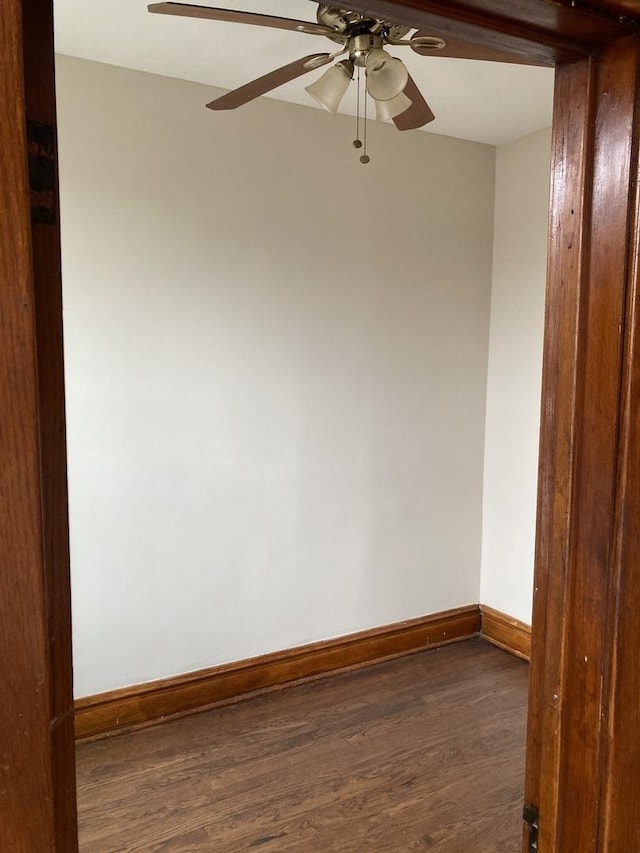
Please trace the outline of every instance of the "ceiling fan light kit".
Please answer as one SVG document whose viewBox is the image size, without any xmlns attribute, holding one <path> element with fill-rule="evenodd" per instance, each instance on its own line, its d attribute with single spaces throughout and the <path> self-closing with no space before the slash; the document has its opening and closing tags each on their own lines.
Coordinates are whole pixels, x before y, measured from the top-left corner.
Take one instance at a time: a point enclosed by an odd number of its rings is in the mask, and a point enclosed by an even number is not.
<svg viewBox="0 0 640 853">
<path fill-rule="evenodd" d="M 354 67 L 352 60 L 342 60 L 327 70 L 320 78 L 310 85 L 305 87 L 305 91 L 324 108 L 330 112 L 336 113 L 340 103 L 353 77 Z"/>
<path fill-rule="evenodd" d="M 408 81 L 408 72 L 404 64 L 398 59 L 391 56 L 383 49 L 372 49 L 368 54 L 365 65 L 367 81 L 367 90 L 370 96 L 376 101 L 385 101 L 393 99 L 403 92 Z"/>
<path fill-rule="evenodd" d="M 238 23 L 285 30 L 316 36 L 325 36 L 340 47 L 332 53 L 313 54 L 275 70 L 207 104 L 211 110 L 234 109 L 346 54 L 348 58 L 340 60 L 305 90 L 329 112 L 336 112 L 357 67 L 359 84 L 361 67 L 365 72 L 364 114 L 366 135 L 366 93 L 374 100 L 377 120 L 392 120 L 397 129 L 403 131 L 419 128 L 434 120 L 434 115 L 402 61 L 384 50 L 385 46 L 409 47 L 420 56 L 440 56 L 510 62 L 519 61 L 518 57 L 482 48 L 455 38 L 449 43 L 438 36 L 419 32 L 408 38 L 410 28 L 345 8 L 322 4 L 317 7 L 316 23 L 254 13 L 175 2 L 162 2 L 149 5 L 147 10 L 152 13 Z M 360 88 L 358 90 L 357 124 L 359 128 Z M 370 162 L 366 154 L 359 159 L 364 163 Z"/>
<path fill-rule="evenodd" d="M 411 107 L 411 101 L 402 90 L 399 94 L 392 98 L 385 100 L 375 100 L 376 114 L 376 119 L 380 121 L 390 121 L 402 114 Z"/>
</svg>

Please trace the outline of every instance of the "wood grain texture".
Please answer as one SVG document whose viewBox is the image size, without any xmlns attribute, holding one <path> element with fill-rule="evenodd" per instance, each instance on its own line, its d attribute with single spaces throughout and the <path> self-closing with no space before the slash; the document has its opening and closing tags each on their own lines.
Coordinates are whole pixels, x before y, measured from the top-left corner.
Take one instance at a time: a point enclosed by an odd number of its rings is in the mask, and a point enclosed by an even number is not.
<svg viewBox="0 0 640 853">
<path fill-rule="evenodd" d="M 599 48 L 635 29 L 634 23 L 605 10 L 596 11 L 588 5 L 534 0 L 472 0 L 369 0 L 366 4 L 357 1 L 350 6 L 406 25 L 415 27 L 432 35 L 457 39 L 489 49 L 522 57 L 526 61 L 534 60 L 537 64 L 550 65 L 573 61 L 591 54 Z"/>
<path fill-rule="evenodd" d="M 406 654 L 444 643 L 472 636 L 480 631 L 480 611 L 476 605 L 458 609 L 271 654 L 77 700 L 75 704 L 76 736 L 80 739 L 112 733 L 120 729 L 161 721 L 167 718 L 199 711 L 212 705 L 299 680 Z"/>
<path fill-rule="evenodd" d="M 41 239 L 31 230 L 25 132 L 26 118 L 54 122 L 52 5 L 47 2 L 8 0 L 0 5 L 0 302 L 0 408 L 3 417 L 0 432 L 0 546 L 4 563 L 0 575 L 0 666 L 3 696 L 0 706 L 0 849 L 20 853 L 76 850 L 74 751 L 72 723 L 68 566 L 65 547 L 67 533 L 66 507 L 56 503 L 65 498 L 65 458 L 58 455 L 65 417 L 59 394 L 63 382 L 57 333 L 61 325 L 58 231 Z"/>
<path fill-rule="evenodd" d="M 42 565 L 42 539 L 39 503 L 40 476 L 38 452 L 35 344 L 26 156 L 20 3 L 16 1 L 0 5 L 0 37 L 4 56 L 0 65 L 0 288 L 0 403 L 3 417 L 0 433 L 0 493 L 2 500 L 0 531 L 4 571 L 0 572 L 0 667 L 4 700 L 0 704 L 0 844 L 2 850 L 49 849 L 53 833 L 53 784 L 47 728 L 49 720 L 46 692 L 48 682 Z"/>
<path fill-rule="evenodd" d="M 529 58 L 525 61 L 523 56 L 495 50 L 476 44 L 469 43 L 449 35 L 443 48 L 436 50 L 425 48 L 411 48 L 418 54 L 428 58 L 447 57 L 474 60 L 521 64 L 545 65 Z M 433 34 L 427 32 L 416 31 L 411 37 L 428 37 Z"/>
<path fill-rule="evenodd" d="M 163 725 L 78 746 L 79 830 L 82 850 L 88 853 L 165 853 L 227 853 L 256 850 L 298 853 L 354 853 L 359 850 L 386 853 L 427 850 L 439 853 L 516 853 L 520 850 L 521 798 L 524 767 L 527 664 L 477 639 L 448 646 L 273 693 Z"/>
<path fill-rule="evenodd" d="M 53 196 L 54 222 L 32 225 L 31 236 L 35 317 L 38 390 L 38 413 L 44 569 L 49 668 L 50 722 L 54 776 L 54 813 L 57 837 L 64 840 L 65 852 L 76 848 L 75 775 L 69 535 L 63 339 L 62 282 L 60 243 L 58 182 L 56 162 Z M 41 0 L 23 0 L 23 34 L 24 80 L 27 118 L 52 127 L 55 150 L 57 146 L 54 71 L 53 4 Z"/>
<path fill-rule="evenodd" d="M 589 5 L 595 10 L 620 16 L 628 20 L 636 20 L 640 19 L 640 4 L 639 0 L 590 0 Z"/>
<path fill-rule="evenodd" d="M 604 684 L 606 700 L 604 711 L 602 763 L 600 772 L 602 815 L 599 825 L 599 851 L 640 850 L 640 746 L 637 735 L 640 730 L 640 669 L 637 664 L 640 645 L 640 470 L 640 214 L 638 144 L 637 137 L 633 142 L 632 171 L 635 191 L 631 200 L 632 220 L 628 243 L 628 293 L 625 314 L 627 331 L 624 344 L 620 430 L 612 568 L 608 591 L 608 611 L 604 635 L 613 639 L 608 645 Z M 633 126 L 638 127 L 638 95 Z M 636 62 L 636 76 L 640 62 L 640 50 Z"/>
<path fill-rule="evenodd" d="M 554 850 L 545 835 L 558 813 L 559 739 L 545 736 L 559 722 L 562 673 L 566 639 L 565 620 L 571 540 L 571 519 L 567 509 L 576 488 L 573 455 L 576 428 L 578 353 L 577 344 L 585 263 L 583 253 L 588 227 L 588 173 L 591 155 L 588 134 L 592 122 L 590 63 L 584 62 L 556 69 L 556 79 L 551 161 L 550 248 L 548 262 L 542 385 L 541 431 L 532 632 L 540 641 L 533 644 L 531 662 L 531 694 L 528 729 L 526 801 L 538 805 L 545 815 L 541 850 Z"/>
<path fill-rule="evenodd" d="M 567 643 L 563 689 L 567 698 L 563 705 L 562 812 L 558 835 L 560 850 L 572 844 L 586 853 L 597 848 L 600 759 L 603 708 L 607 701 L 603 693 L 603 674 L 605 665 L 606 615 L 610 575 L 615 498 L 622 360 L 622 336 L 624 327 L 627 275 L 627 236 L 629 232 L 631 156 L 637 87 L 637 40 L 633 38 L 606 50 L 594 65 L 593 93 L 595 100 L 594 162 L 590 205 L 592 221 L 598 224 L 589 234 L 588 279 L 584 294 L 579 385 L 580 415 L 577 422 L 576 445 L 577 488 L 572 508 L 574 544 L 570 563 L 572 572 L 567 627 L 570 636 L 580 637 L 579 643 Z"/>
<path fill-rule="evenodd" d="M 481 605 L 481 636 L 492 644 L 525 660 L 529 661 L 531 650 L 531 630 L 530 626 L 510 616 L 485 605 Z"/>
<path fill-rule="evenodd" d="M 617 851 L 597 846 L 601 812 L 603 722 L 609 702 L 606 675 L 609 648 L 615 641 L 611 626 L 611 598 L 615 588 L 612 555 L 619 508 L 617 477 L 621 383 L 626 322 L 628 239 L 633 219 L 632 158 L 637 142 L 636 117 L 638 41 L 635 36 L 609 47 L 591 60 L 558 69 L 553 144 L 552 248 L 548 280 L 539 497 L 533 632 L 540 640 L 533 654 L 526 798 L 540 806 L 540 850 Z"/>
</svg>

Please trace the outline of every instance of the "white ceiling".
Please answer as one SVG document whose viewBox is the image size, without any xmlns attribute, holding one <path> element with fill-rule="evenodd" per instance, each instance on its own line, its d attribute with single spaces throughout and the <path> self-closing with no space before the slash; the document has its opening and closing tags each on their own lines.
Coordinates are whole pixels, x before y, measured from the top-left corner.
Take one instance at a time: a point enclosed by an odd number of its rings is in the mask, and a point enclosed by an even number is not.
<svg viewBox="0 0 640 853">
<path fill-rule="evenodd" d="M 56 48 L 59 53 L 231 89 L 305 55 L 334 50 L 333 43 L 322 37 L 258 27 L 147 13 L 144 0 L 54 0 Z M 390 50 L 402 58 L 437 117 L 426 129 L 441 134 L 498 145 L 551 125 L 553 74 L 552 69 L 419 56 L 405 48 Z M 200 0 L 201 5 L 212 5 L 314 21 L 317 4 L 306 0 L 212 0 Z M 303 88 L 324 72 L 322 68 L 275 90 L 269 97 L 316 107 Z M 339 111 L 355 115 L 355 87 L 353 83 Z M 212 113 L 212 120 L 220 120 L 224 113 Z"/>
</svg>

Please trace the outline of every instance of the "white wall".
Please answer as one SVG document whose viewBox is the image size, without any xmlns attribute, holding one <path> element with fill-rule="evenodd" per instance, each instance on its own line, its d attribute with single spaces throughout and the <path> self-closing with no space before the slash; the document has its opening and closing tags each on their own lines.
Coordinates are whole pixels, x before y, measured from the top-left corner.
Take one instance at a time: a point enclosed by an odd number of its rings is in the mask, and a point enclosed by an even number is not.
<svg viewBox="0 0 640 853">
<path fill-rule="evenodd" d="M 482 554 L 481 602 L 528 623 L 531 621 L 537 484 L 537 474 L 547 237 L 547 220 L 549 185 L 550 131 L 544 130 L 498 148 L 496 154 L 495 219 L 490 344 L 487 395 Z"/>
<path fill-rule="evenodd" d="M 479 597 L 483 448 L 493 217 L 494 148 L 423 133 L 399 134 L 392 126 L 370 126 L 371 165 L 361 166 L 352 145 L 354 121 L 266 99 L 227 115 L 202 108 L 213 92 L 201 85 L 60 57 L 58 83 L 68 421 L 75 685 L 79 696 L 233 660 L 477 601 Z"/>
</svg>

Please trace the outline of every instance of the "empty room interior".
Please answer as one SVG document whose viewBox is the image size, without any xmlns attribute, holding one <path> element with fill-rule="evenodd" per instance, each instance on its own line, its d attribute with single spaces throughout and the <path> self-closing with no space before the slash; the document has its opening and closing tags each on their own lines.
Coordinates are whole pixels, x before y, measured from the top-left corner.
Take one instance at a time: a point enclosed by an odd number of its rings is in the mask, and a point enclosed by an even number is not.
<svg viewBox="0 0 640 853">
<path fill-rule="evenodd" d="M 125 851 L 359 850 L 520 851 L 536 508 L 553 69 L 440 56 L 393 46 L 436 117 L 424 127 L 400 132 L 392 121 L 378 121 L 356 73 L 337 113 L 323 111 L 304 90 L 325 71 L 319 68 L 231 111 L 204 108 L 213 99 L 306 54 L 333 50 L 324 35 L 146 12 L 145 3 L 56 0 L 56 64 L 80 849 L 89 853 Z M 317 5 L 309 0 L 274 0 L 258 4 L 233 2 L 232 9 L 315 22 Z"/>
</svg>

